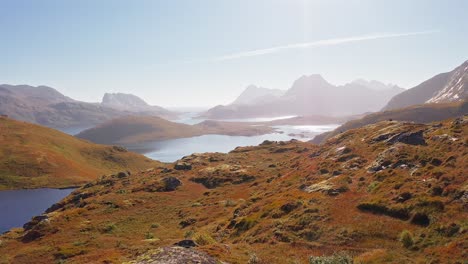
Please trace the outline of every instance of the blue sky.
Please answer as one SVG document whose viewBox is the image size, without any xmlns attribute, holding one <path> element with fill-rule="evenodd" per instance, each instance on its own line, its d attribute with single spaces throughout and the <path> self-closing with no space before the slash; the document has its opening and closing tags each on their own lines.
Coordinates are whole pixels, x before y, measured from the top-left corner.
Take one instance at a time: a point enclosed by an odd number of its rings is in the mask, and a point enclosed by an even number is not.
<svg viewBox="0 0 468 264">
<path fill-rule="evenodd" d="M 409 88 L 438 73 L 450 70 L 468 59 L 468 1 L 460 0 L 314 0 L 167 0 L 128 1 L 114 0 L 86 0 L 74 1 L 52 0 L 0 0 L 0 59 L 0 83 L 40 85 L 48 85 L 73 98 L 88 101 L 99 101 L 105 92 L 123 92 L 136 94 L 152 104 L 167 106 L 209 106 L 231 102 L 249 83 L 271 88 L 288 89 L 294 80 L 305 74 L 319 73 L 331 83 L 342 84 L 358 78 L 373 79 L 397 84 Z"/>
</svg>

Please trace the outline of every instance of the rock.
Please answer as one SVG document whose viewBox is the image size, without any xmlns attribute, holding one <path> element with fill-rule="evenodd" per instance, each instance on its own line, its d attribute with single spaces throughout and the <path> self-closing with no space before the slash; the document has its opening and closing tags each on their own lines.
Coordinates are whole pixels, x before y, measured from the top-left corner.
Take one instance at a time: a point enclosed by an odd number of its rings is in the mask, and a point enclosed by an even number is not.
<svg viewBox="0 0 468 264">
<path fill-rule="evenodd" d="M 345 146 L 344 146 L 337 148 L 335 151 L 336 154 L 339 155 L 347 154 L 351 152 L 352 150 L 349 148 Z"/>
<path fill-rule="evenodd" d="M 204 264 L 214 264 L 223 263 L 203 252 L 198 251 L 191 248 L 187 248 L 175 246 L 176 247 L 169 247 L 159 248 L 155 250 L 151 250 L 144 254 L 138 257 L 136 261 L 127 262 L 127 264 L 187 264 L 191 263 Z"/>
<path fill-rule="evenodd" d="M 268 140 L 263 141 L 260 145 L 261 146 L 271 145 L 276 143 L 276 142 Z"/>
<path fill-rule="evenodd" d="M 405 192 L 403 193 L 396 198 L 395 200 L 400 203 L 404 202 L 412 198 L 412 194 L 408 192 Z"/>
<path fill-rule="evenodd" d="M 176 246 L 178 246 L 186 248 L 196 247 L 197 245 L 193 240 L 185 239 L 187 240 L 182 240 L 174 244 Z"/>
<path fill-rule="evenodd" d="M 319 173 L 323 175 L 324 174 L 328 174 L 329 172 L 329 170 L 324 168 L 323 168 L 319 170 Z"/>
<path fill-rule="evenodd" d="M 348 189 L 346 186 L 336 187 L 328 180 L 325 180 L 318 183 L 308 186 L 302 187 L 301 189 L 306 192 L 310 193 L 315 192 L 321 192 L 328 195 L 333 196 L 335 196 L 341 193 L 348 191 Z"/>
<path fill-rule="evenodd" d="M 210 162 L 217 162 L 222 161 L 224 160 L 220 158 L 215 156 L 210 156 L 208 160 Z"/>
<path fill-rule="evenodd" d="M 387 140 L 391 137 L 395 135 L 395 133 L 385 133 L 387 134 L 382 134 L 376 137 L 371 140 L 371 143 L 375 143 Z"/>
<path fill-rule="evenodd" d="M 424 213 L 417 213 L 415 214 L 414 214 L 410 221 L 413 225 L 414 224 L 422 226 L 427 226 L 430 224 L 430 220 L 428 215 Z"/>
<path fill-rule="evenodd" d="M 113 149 L 119 152 L 127 152 L 129 151 L 125 148 L 121 146 L 112 146 Z"/>
<path fill-rule="evenodd" d="M 175 189 L 183 184 L 182 183 L 178 178 L 172 176 L 168 176 L 170 177 L 167 177 L 162 180 L 163 184 L 163 189 L 160 191 L 166 192 L 173 191 L 177 190 Z"/>
<path fill-rule="evenodd" d="M 48 217 L 41 216 L 39 217 L 35 217 L 36 219 L 36 224 L 24 225 L 28 228 L 26 229 L 25 227 L 25 233 L 21 239 L 22 242 L 26 243 L 34 241 L 44 236 L 52 234 L 58 232 L 58 229 L 52 226 L 49 221 Z M 41 219 L 43 220 L 38 220 Z"/>
<path fill-rule="evenodd" d="M 300 205 L 299 203 L 289 202 L 290 203 L 283 204 L 280 208 L 280 210 L 286 213 L 289 213 L 294 210 L 298 208 Z"/>
<path fill-rule="evenodd" d="M 46 215 L 39 215 L 41 216 L 37 216 L 33 217 L 31 221 L 23 225 L 23 227 L 25 230 L 26 231 L 31 229 L 38 224 L 43 221 L 48 221 L 49 217 Z"/>
<path fill-rule="evenodd" d="M 304 191 L 309 193 L 316 192 L 326 192 L 331 189 L 333 188 L 333 186 L 328 180 L 324 180 L 324 181 L 304 187 L 303 189 Z"/>
<path fill-rule="evenodd" d="M 342 174 L 342 172 L 337 170 L 332 172 L 332 176 L 337 176 Z"/>
<path fill-rule="evenodd" d="M 180 162 L 180 161 L 175 164 L 174 169 L 179 170 L 190 170 L 192 169 L 192 165 L 190 163 L 184 162 Z"/>
<path fill-rule="evenodd" d="M 431 165 L 435 166 L 439 166 L 443 163 L 442 162 L 440 159 L 435 158 L 433 158 L 430 163 Z"/>
<path fill-rule="evenodd" d="M 129 176 L 130 176 L 130 172 L 126 171 L 128 172 L 120 172 L 117 174 L 117 178 L 125 178 Z"/>
<path fill-rule="evenodd" d="M 397 134 L 391 137 L 387 140 L 387 142 L 393 144 L 399 142 L 406 144 L 413 145 L 427 145 L 424 138 L 423 134 L 424 130 L 419 130 L 421 131 L 413 132 L 405 132 Z"/>
<path fill-rule="evenodd" d="M 274 153 L 283 153 L 287 152 L 292 151 L 296 148 L 294 147 L 283 147 L 281 148 L 276 148 L 271 152 Z"/>
<path fill-rule="evenodd" d="M 198 175 L 190 179 L 191 181 L 202 184 L 207 188 L 211 189 L 228 184 L 240 184 L 253 181 L 257 178 L 254 176 L 249 175 L 247 169 L 244 168 L 238 165 L 221 164 L 211 167 L 207 167 L 199 171 Z"/>
<path fill-rule="evenodd" d="M 184 228 L 193 224 L 196 223 L 196 220 L 192 218 L 190 218 L 188 219 L 183 220 L 178 224 L 183 228 Z"/>
</svg>

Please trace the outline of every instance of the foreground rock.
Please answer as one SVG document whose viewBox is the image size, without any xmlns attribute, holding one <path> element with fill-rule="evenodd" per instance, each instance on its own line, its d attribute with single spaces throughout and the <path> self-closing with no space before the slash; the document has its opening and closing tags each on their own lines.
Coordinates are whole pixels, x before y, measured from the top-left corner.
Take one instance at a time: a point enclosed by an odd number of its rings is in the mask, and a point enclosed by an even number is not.
<svg viewBox="0 0 468 264">
<path fill-rule="evenodd" d="M 220 262 L 203 252 L 198 251 L 182 247 L 165 247 L 150 251 L 141 256 L 140 255 L 136 261 L 127 262 L 127 264 L 219 264 Z"/>
</svg>

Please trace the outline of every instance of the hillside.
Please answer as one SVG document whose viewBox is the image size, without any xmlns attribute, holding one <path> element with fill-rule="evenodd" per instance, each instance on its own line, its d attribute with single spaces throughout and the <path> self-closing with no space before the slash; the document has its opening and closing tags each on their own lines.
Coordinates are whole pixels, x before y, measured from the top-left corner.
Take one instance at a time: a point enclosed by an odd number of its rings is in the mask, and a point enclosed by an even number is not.
<svg viewBox="0 0 468 264">
<path fill-rule="evenodd" d="M 36 188 L 41 187 L 66 187 L 80 185 L 88 181 L 96 179 L 101 175 L 127 170 L 135 172 L 160 164 L 141 155 L 129 152 L 122 148 L 92 144 L 52 129 L 3 117 L 0 117 L 0 189 Z"/>
<path fill-rule="evenodd" d="M 130 115 L 149 115 L 160 116 L 168 118 L 173 118 L 177 115 L 158 106 L 147 106 L 146 108 L 134 107 L 128 104 L 120 103 L 127 107 L 115 107 L 115 103 L 110 103 L 108 99 L 103 103 L 90 103 L 78 101 L 65 96 L 54 89 L 46 86 L 8 85 L 0 85 L 0 114 L 9 116 L 14 119 L 34 123 L 53 128 L 84 127 L 89 127 L 119 117 Z M 124 95 L 125 98 L 133 95 Z"/>
<path fill-rule="evenodd" d="M 443 103 L 463 100 L 467 98 L 468 94 L 468 60 L 450 72 L 439 74 L 410 89 L 407 90 L 393 97 L 383 109 L 384 110 L 389 110 L 407 107 L 409 106 L 427 103 Z"/>
<path fill-rule="evenodd" d="M 284 142 L 265 142 L 255 147 L 239 147 L 228 154 L 212 153 L 190 155 L 177 162 L 129 176 L 108 175 L 81 188 L 20 229 L 15 229 L 1 236 L 0 263 L 30 263 L 31 258 L 37 263 L 122 263 L 172 263 L 176 258 L 187 264 L 187 258 L 205 259 L 205 263 L 308 263 L 311 256 L 310 263 L 326 263 L 325 258 L 357 263 L 463 263 L 467 258 L 467 165 L 468 119 L 462 118 L 426 125 L 395 122 L 382 122 L 343 133 L 320 146 L 296 141 Z M 194 246 L 190 250 L 175 245 Z"/>
<path fill-rule="evenodd" d="M 321 76 L 317 74 L 307 76 L 303 76 L 295 81 L 289 90 L 286 91 L 282 96 L 268 97 L 268 100 L 258 100 L 253 104 L 233 104 L 225 106 L 217 106 L 203 113 L 201 117 L 216 119 L 248 118 L 255 117 L 273 117 L 291 115 L 308 116 L 312 115 L 333 116 L 345 116 L 365 113 L 379 110 L 395 95 L 405 90 L 394 85 L 386 85 L 376 81 L 366 81 L 360 80 L 340 86 L 336 86 L 329 83 Z"/>
<path fill-rule="evenodd" d="M 207 121 L 194 125 L 188 125 L 169 121 L 161 118 L 149 116 L 145 117 L 127 116 L 129 117 L 118 118 L 81 132 L 76 136 L 80 138 L 89 140 L 96 143 L 105 144 L 123 144 L 123 145 L 154 141 L 160 141 L 170 139 L 198 136 L 208 134 L 234 135 L 243 136 L 249 136 L 265 134 L 274 132 L 272 128 L 264 126 L 253 126 L 247 123 L 226 122 L 212 121 Z"/>
<path fill-rule="evenodd" d="M 383 121 L 390 120 L 411 122 L 420 123 L 428 123 L 456 117 L 460 117 L 468 114 L 468 101 L 463 101 L 455 103 L 426 104 L 418 105 L 394 110 L 379 112 L 367 115 L 359 119 L 349 121 L 332 131 L 315 136 L 313 140 L 311 140 L 312 143 L 319 144 L 323 142 L 327 139 L 346 131 Z"/>
</svg>

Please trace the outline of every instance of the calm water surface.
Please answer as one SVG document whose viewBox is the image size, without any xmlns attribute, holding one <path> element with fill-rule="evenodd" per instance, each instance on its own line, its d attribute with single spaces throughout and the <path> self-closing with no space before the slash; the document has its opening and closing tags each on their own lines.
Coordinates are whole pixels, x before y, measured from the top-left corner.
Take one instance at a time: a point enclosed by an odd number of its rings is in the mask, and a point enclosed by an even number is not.
<svg viewBox="0 0 468 264">
<path fill-rule="evenodd" d="M 226 153 L 234 149 L 238 146 L 254 146 L 259 144 L 266 140 L 279 141 L 287 141 L 292 139 L 296 139 L 304 141 L 310 140 L 313 136 L 329 130 L 333 130 L 338 125 L 329 125 L 327 126 L 282 126 L 274 127 L 284 133 L 275 133 L 250 137 L 240 136 L 212 135 L 206 135 L 194 137 L 169 140 L 156 142 L 152 142 L 138 145 L 130 145 L 124 146 L 130 150 L 141 153 L 152 159 L 158 160 L 164 162 L 173 162 L 185 156 L 193 153 L 216 152 Z"/>
<path fill-rule="evenodd" d="M 19 190 L 12 190 L 0 191 L 0 234 L 14 227 L 21 227 L 34 216 L 42 214 L 43 212 L 53 204 L 59 201 L 71 193 L 75 189 L 52 189 L 45 188 L 41 189 Z"/>
</svg>

